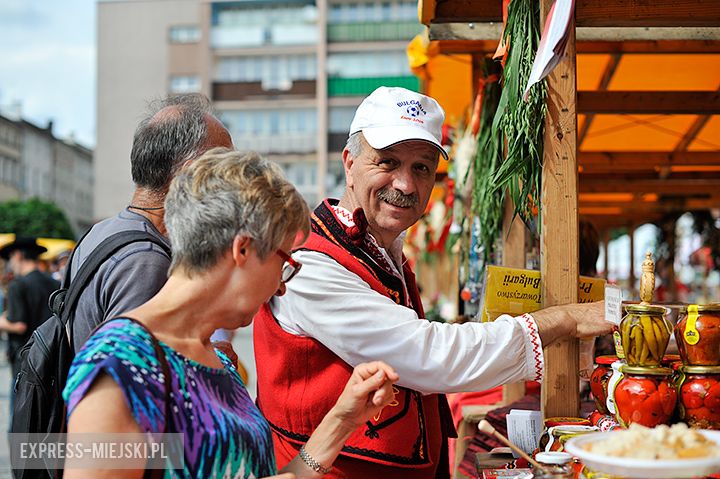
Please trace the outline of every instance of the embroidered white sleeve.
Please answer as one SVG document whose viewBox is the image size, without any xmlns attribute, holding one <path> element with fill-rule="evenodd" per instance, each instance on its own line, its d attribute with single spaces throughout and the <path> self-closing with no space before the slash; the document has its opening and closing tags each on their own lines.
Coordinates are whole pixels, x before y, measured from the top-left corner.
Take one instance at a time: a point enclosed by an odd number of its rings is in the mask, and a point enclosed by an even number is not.
<svg viewBox="0 0 720 479">
<path fill-rule="evenodd" d="M 514 318 L 522 327 L 525 334 L 525 345 L 527 365 L 530 375 L 534 375 L 533 381 L 542 381 L 544 374 L 544 363 L 543 348 L 536 321 L 530 314 L 525 314 Z"/>
<path fill-rule="evenodd" d="M 501 384 L 535 379 L 537 372 L 529 356 L 526 326 L 515 318 L 504 316 L 492 323 L 470 323 L 455 325 L 419 320 L 413 310 L 396 304 L 388 298 L 374 291 L 360 277 L 349 271 L 324 254 L 313 252 L 299 252 L 294 255 L 303 265 L 303 269 L 287 286 L 286 295 L 272 299 L 270 307 L 282 328 L 294 334 L 313 337 L 322 343 L 350 365 L 380 359 L 394 367 L 400 376 L 399 384 L 425 393 L 471 391 L 485 390 Z"/>
</svg>

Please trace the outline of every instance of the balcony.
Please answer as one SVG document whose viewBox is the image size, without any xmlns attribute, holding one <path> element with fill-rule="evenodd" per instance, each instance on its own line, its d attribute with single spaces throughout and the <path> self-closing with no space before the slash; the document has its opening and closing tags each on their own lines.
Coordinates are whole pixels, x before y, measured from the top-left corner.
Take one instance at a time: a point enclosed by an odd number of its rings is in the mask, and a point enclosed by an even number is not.
<svg viewBox="0 0 720 479">
<path fill-rule="evenodd" d="M 280 88 L 275 88 L 269 87 L 261 82 L 214 82 L 212 85 L 212 97 L 213 101 L 239 101 L 252 98 L 265 97 L 291 96 L 295 97 L 314 98 L 316 94 L 316 80 L 295 80 Z"/>
<path fill-rule="evenodd" d="M 247 136 L 233 135 L 234 146 L 239 150 L 245 151 L 246 150 L 255 151 L 262 154 L 303 154 L 315 152 L 317 148 L 316 141 L 316 133 L 306 134 L 294 134 L 280 133 L 276 135 L 259 135 Z M 231 127 L 231 134 L 233 133 Z"/>
<path fill-rule="evenodd" d="M 274 25 L 270 26 L 258 25 L 216 26 L 211 29 L 210 43 L 213 48 L 246 48 L 267 46 L 310 45 L 317 43 L 317 26 L 313 24 L 308 25 L 298 24 L 296 25 Z"/>
<path fill-rule="evenodd" d="M 411 40 L 416 35 L 422 32 L 423 26 L 416 22 L 385 22 L 381 23 L 354 23 L 328 24 L 327 29 L 327 36 L 328 42 L 350 42 Z"/>
<path fill-rule="evenodd" d="M 328 96 L 332 97 L 341 96 L 366 96 L 380 86 L 397 87 L 403 87 L 415 91 L 419 91 L 420 87 L 420 83 L 418 78 L 414 76 L 396 76 L 394 77 L 351 78 L 330 78 L 328 81 Z"/>
</svg>

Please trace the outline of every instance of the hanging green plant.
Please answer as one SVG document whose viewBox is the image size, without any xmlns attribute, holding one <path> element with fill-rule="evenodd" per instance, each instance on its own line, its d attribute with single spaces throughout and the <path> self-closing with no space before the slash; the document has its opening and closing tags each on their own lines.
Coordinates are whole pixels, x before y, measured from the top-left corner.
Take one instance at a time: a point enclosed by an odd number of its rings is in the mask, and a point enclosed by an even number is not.
<svg viewBox="0 0 720 479">
<path fill-rule="evenodd" d="M 503 206 L 506 191 L 495 187 L 494 178 L 501 164 L 503 151 L 503 143 L 500 136 L 493 129 L 492 122 L 497 110 L 501 95 L 501 89 L 497 79 L 500 72 L 499 64 L 487 57 L 482 69 L 485 81 L 480 83 L 484 91 L 481 110 L 476 152 L 472 165 L 473 185 L 470 212 L 472 217 L 478 218 L 479 223 L 477 243 L 481 250 L 481 258 L 484 265 L 489 264 L 495 252 L 496 243 L 502 228 Z"/>
<path fill-rule="evenodd" d="M 523 91 L 529 77 L 540 39 L 539 17 L 540 13 L 540 2 L 533 0 L 512 0 L 509 5 L 503 40 L 509 44 L 508 53 L 502 76 L 502 93 L 492 127 L 494 133 L 507 141 L 507 152 L 504 160 L 492 178 L 495 189 L 507 190 L 514 204 L 514 213 L 528 225 L 533 223 L 534 209 L 537 208 L 539 216 L 542 164 L 544 121 L 546 110 L 546 81 L 538 82 L 530 91 L 527 101 L 523 101 Z"/>
</svg>

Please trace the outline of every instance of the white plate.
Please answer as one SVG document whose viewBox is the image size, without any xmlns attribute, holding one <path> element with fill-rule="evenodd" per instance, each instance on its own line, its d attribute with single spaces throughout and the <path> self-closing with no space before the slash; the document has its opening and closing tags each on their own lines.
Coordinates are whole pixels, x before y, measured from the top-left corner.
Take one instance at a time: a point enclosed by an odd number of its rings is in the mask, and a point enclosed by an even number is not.
<svg viewBox="0 0 720 479">
<path fill-rule="evenodd" d="M 584 449 L 583 445 L 610 438 L 617 431 L 607 431 L 582 435 L 571 439 L 564 445 L 564 450 L 577 457 L 590 469 L 612 475 L 636 479 L 676 479 L 691 478 L 713 474 L 720 472 L 720 457 L 692 459 L 664 460 L 655 460 L 613 457 L 590 452 Z M 697 430 L 709 439 L 720 444 L 720 431 Z"/>
</svg>

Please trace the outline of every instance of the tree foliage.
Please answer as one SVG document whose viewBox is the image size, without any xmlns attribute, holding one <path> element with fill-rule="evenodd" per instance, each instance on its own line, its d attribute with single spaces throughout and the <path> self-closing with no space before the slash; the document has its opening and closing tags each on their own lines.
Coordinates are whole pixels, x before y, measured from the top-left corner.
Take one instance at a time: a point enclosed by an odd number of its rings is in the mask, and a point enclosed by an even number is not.
<svg viewBox="0 0 720 479">
<path fill-rule="evenodd" d="M 20 236 L 28 236 L 52 238 L 74 239 L 75 235 L 68 219 L 64 212 L 54 203 L 35 198 L 24 201 L 12 200 L 0 203 L 0 233 L 14 233 Z"/>
</svg>

